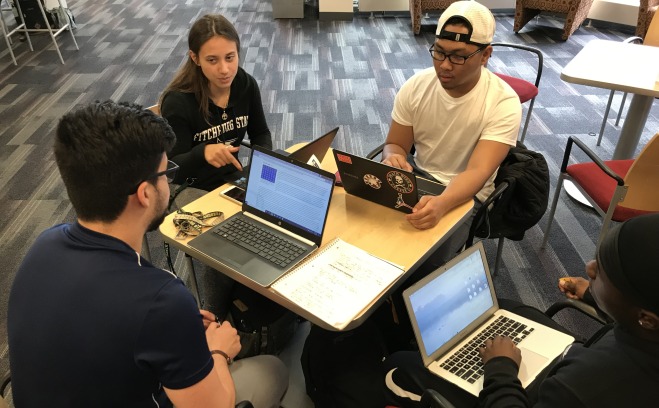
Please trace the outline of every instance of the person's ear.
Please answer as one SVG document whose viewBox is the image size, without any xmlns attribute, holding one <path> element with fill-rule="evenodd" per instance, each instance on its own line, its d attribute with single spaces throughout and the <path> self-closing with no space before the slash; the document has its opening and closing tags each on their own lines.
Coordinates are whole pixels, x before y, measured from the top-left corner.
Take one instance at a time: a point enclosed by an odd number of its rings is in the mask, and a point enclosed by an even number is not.
<svg viewBox="0 0 659 408">
<path fill-rule="evenodd" d="M 148 187 L 150 183 L 146 181 L 144 181 L 139 185 L 135 195 L 138 203 L 143 207 L 148 207 L 150 200 L 152 196 L 152 191 Z"/>
<path fill-rule="evenodd" d="M 659 330 L 659 316 L 652 312 L 644 309 L 640 309 L 638 322 L 641 327 L 647 330 L 655 330 L 653 331 Z"/>
<path fill-rule="evenodd" d="M 488 61 L 491 56 L 493 49 L 494 48 L 490 45 L 488 45 L 481 53 L 481 65 L 486 66 Z"/>
<path fill-rule="evenodd" d="M 200 65 L 198 61 L 198 56 L 191 50 L 189 50 L 189 56 L 194 63 L 198 66 Z"/>
</svg>

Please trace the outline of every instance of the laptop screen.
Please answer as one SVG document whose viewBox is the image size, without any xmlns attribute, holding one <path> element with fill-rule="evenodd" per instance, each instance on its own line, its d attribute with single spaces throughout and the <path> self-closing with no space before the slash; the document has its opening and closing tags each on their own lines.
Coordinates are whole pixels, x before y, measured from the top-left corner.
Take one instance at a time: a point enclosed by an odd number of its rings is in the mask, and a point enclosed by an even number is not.
<svg viewBox="0 0 659 408">
<path fill-rule="evenodd" d="M 274 156 L 263 151 L 253 150 L 249 172 L 249 180 L 246 191 L 245 204 L 255 209 L 292 225 L 318 237 L 322 236 L 326 216 L 333 189 L 334 180 L 317 172 Z"/>
<path fill-rule="evenodd" d="M 431 355 L 494 305 L 491 291 L 480 250 L 474 250 L 466 257 L 445 271 L 426 283 L 408 298 L 418 325 L 419 332 L 427 355 Z"/>
</svg>

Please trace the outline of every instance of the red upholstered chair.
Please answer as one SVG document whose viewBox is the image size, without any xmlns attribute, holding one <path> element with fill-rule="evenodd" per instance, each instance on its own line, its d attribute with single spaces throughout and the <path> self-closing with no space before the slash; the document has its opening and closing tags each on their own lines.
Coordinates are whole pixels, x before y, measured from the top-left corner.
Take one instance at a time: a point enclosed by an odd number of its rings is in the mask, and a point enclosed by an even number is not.
<svg viewBox="0 0 659 408">
<path fill-rule="evenodd" d="M 622 222 L 630 218 L 648 213 L 659 212 L 659 132 L 647 144 L 635 160 L 619 160 L 603 161 L 582 142 L 574 137 L 569 136 L 554 197 L 550 211 L 548 223 L 542 245 L 545 246 L 548 239 L 560 193 L 564 180 L 571 180 L 584 195 L 603 219 L 603 225 L 597 241 L 598 246 L 608 229 L 611 221 Z M 593 162 L 568 165 L 573 144 L 577 145 Z"/>
<path fill-rule="evenodd" d="M 409 7 L 414 35 L 418 35 L 420 32 L 422 14 L 428 11 L 438 11 L 447 9 L 449 5 L 458 0 L 409 0 Z"/>
<path fill-rule="evenodd" d="M 546 12 L 564 14 L 565 16 L 565 24 L 561 39 L 566 41 L 572 33 L 577 30 L 586 18 L 594 0 L 516 0 L 516 8 L 513 31 L 517 33 L 534 17 L 542 11 Z"/>
<path fill-rule="evenodd" d="M 519 141 L 524 142 L 525 137 L 531 116 L 536 96 L 538 95 L 539 89 L 539 84 L 542 73 L 543 61 L 543 54 L 539 49 L 532 47 L 523 45 L 508 43 L 491 43 L 494 48 L 502 47 L 506 47 L 510 49 L 517 49 L 526 51 L 535 54 L 535 59 L 537 56 L 537 65 L 535 69 L 536 74 L 534 82 L 530 82 L 524 79 L 495 72 L 495 74 L 508 83 L 518 95 L 521 103 L 530 102 L 527 114 Z M 511 59 L 507 59 L 509 62 Z"/>
<path fill-rule="evenodd" d="M 656 15 L 659 8 L 659 0 L 640 0 L 639 4 L 639 8 L 636 31 L 635 35 L 640 37 L 645 38 L 654 16 Z"/>
</svg>

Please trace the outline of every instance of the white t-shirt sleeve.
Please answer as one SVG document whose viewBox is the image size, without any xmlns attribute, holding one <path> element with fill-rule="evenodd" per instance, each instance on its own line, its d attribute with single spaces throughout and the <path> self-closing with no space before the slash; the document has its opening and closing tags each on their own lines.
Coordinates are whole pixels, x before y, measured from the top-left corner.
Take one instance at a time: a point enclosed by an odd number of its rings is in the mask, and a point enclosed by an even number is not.
<svg viewBox="0 0 659 408">
<path fill-rule="evenodd" d="M 522 113 L 521 106 L 518 96 L 510 88 L 507 93 L 506 90 L 502 89 L 502 94 L 507 96 L 500 98 L 492 108 L 491 112 L 486 119 L 486 123 L 481 134 L 480 140 L 488 140 L 500 142 L 515 147 L 521 122 L 521 117 Z"/>
<path fill-rule="evenodd" d="M 413 126 L 414 108 L 412 105 L 412 97 L 414 88 L 415 78 L 414 76 L 405 82 L 395 97 L 394 106 L 392 113 L 392 120 L 401 125 L 406 126 Z"/>
</svg>

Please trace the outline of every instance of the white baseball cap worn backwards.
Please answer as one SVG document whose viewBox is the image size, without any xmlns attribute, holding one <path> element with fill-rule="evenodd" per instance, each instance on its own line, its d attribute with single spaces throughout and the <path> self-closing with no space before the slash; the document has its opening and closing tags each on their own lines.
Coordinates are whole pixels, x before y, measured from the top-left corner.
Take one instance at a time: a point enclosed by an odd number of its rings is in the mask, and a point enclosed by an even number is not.
<svg viewBox="0 0 659 408">
<path fill-rule="evenodd" d="M 496 25 L 494 17 L 489 9 L 476 1 L 467 0 L 452 3 L 441 15 L 439 19 L 436 34 L 437 38 L 478 45 L 489 45 L 493 40 Z M 458 33 L 450 31 L 445 28 L 447 21 L 453 18 L 459 18 L 468 29 L 469 33 Z"/>
</svg>

